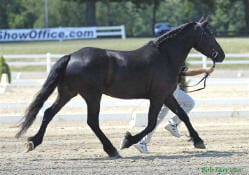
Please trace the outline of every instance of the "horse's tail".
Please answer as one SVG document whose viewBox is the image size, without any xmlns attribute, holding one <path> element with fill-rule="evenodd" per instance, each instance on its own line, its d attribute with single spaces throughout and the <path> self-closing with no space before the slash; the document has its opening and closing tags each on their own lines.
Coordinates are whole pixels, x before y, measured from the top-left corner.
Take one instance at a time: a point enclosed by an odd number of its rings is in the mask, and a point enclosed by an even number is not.
<svg viewBox="0 0 249 175">
<path fill-rule="evenodd" d="M 17 139 L 18 138 L 25 133 L 32 124 L 34 121 L 39 111 L 42 107 L 44 103 L 52 93 L 56 87 L 61 77 L 64 73 L 66 67 L 71 56 L 67 55 L 65 56 L 64 56 L 57 61 L 52 68 L 45 82 L 40 90 L 37 94 L 32 102 L 27 109 L 24 116 L 23 117 L 17 126 L 21 128 L 20 129 L 16 135 Z"/>
</svg>

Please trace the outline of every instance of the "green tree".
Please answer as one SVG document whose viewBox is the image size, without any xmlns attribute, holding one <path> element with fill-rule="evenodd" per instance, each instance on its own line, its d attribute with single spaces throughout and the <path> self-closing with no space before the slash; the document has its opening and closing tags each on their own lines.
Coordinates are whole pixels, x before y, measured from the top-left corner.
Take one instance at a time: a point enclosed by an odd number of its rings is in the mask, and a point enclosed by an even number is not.
<svg viewBox="0 0 249 175">
<path fill-rule="evenodd" d="M 157 21 L 157 14 L 156 16 L 159 5 L 160 7 L 160 2 L 162 1 L 158 0 L 145 0 L 147 1 L 141 0 L 131 0 L 137 7 L 144 8 L 144 6 L 145 4 L 152 7 L 151 10 L 152 13 L 151 18 L 151 24 L 152 34 L 154 34 L 154 26 Z"/>
<path fill-rule="evenodd" d="M 246 31 L 248 35 L 249 33 L 249 0 L 243 0 L 244 6 L 245 21 L 246 27 Z"/>
<path fill-rule="evenodd" d="M 156 22 L 168 22 L 175 26 L 176 26 L 182 23 L 199 20 L 203 16 L 210 16 L 210 22 L 219 35 L 220 34 L 249 32 L 249 0 L 229 0 L 225 1 L 221 0 L 202 0 L 204 1 L 195 0 L 127 0 L 48 0 L 49 27 L 68 26 L 94 26 L 98 25 L 102 26 L 107 25 L 118 25 L 125 24 L 126 28 L 126 32 L 128 36 L 147 36 L 152 34 L 152 30 Z M 45 16 L 44 13 L 44 5 L 43 0 L 0 0 L 0 28 L 40 28 L 44 27 Z"/>
<path fill-rule="evenodd" d="M 237 34 L 241 33 L 241 32 L 245 31 L 245 25 L 246 27 L 245 18 L 243 7 L 244 9 L 243 2 L 241 1 L 226 1 L 218 0 L 216 3 L 217 8 L 216 9 L 214 13 L 215 14 L 211 16 L 211 24 L 215 30 L 216 33 L 220 35 Z"/>
<path fill-rule="evenodd" d="M 84 14 L 85 18 L 85 25 L 88 26 L 95 26 L 97 25 L 96 16 L 96 2 L 99 0 L 64 0 L 67 1 L 73 1 L 79 3 L 81 6 L 85 4 L 85 9 L 80 9 L 82 10 L 82 14 Z"/>
<path fill-rule="evenodd" d="M 8 25 L 8 11 L 9 5 L 10 5 L 8 0 L 0 0 L 0 28 L 4 28 L 3 29 L 10 27 Z"/>
<path fill-rule="evenodd" d="M 243 0 L 244 4 L 244 10 L 246 25 L 246 32 L 249 33 L 249 0 Z"/>
<path fill-rule="evenodd" d="M 126 28 L 126 32 L 127 36 L 143 36 L 147 35 L 147 36 L 151 34 L 151 24 L 151 13 L 150 9 L 152 8 L 145 4 L 143 8 L 138 8 L 136 5 L 129 1 L 116 2 L 112 2 L 108 1 L 111 3 L 98 2 L 97 5 L 97 16 L 98 23 L 100 26 L 105 25 L 119 25 L 124 24 Z M 107 14 L 108 15 L 103 15 L 103 14 Z"/>
<path fill-rule="evenodd" d="M 33 10 L 32 6 L 34 3 L 30 0 L 20 0 L 18 1 L 12 1 L 11 4 L 8 9 L 9 9 L 8 14 L 8 26 L 11 28 L 32 28 L 35 21 L 36 21 L 37 17 L 36 13 Z"/>
<path fill-rule="evenodd" d="M 203 1 L 195 0 L 186 0 L 186 7 L 187 7 L 190 18 L 196 21 L 200 19 L 201 16 L 206 17 L 212 14 L 215 9 L 216 0 L 201 0 Z"/>
<path fill-rule="evenodd" d="M 49 22 L 49 26 L 52 27 L 56 27 L 60 26 L 65 27 L 73 27 L 82 26 L 85 24 L 84 15 L 81 15 L 84 13 L 85 5 L 75 1 L 70 1 L 55 0 L 51 1 L 48 1 L 48 6 Z"/>
<path fill-rule="evenodd" d="M 87 27 L 88 26 L 95 26 L 97 25 L 96 18 L 96 0 L 85 0 L 86 4 L 86 14 L 85 19 Z"/>
</svg>

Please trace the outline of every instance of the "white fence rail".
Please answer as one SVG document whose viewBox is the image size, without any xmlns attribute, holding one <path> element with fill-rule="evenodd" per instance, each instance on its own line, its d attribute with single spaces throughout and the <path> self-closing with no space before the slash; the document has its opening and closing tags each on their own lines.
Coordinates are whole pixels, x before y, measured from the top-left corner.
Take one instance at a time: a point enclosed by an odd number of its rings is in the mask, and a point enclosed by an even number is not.
<svg viewBox="0 0 249 175">
<path fill-rule="evenodd" d="M 96 34 L 97 38 L 100 36 L 121 36 L 122 39 L 126 39 L 125 26 L 123 25 L 119 26 L 108 26 L 100 27 L 96 27 Z"/>
<path fill-rule="evenodd" d="M 52 54 L 48 53 L 46 54 L 21 54 L 17 55 L 5 54 L 4 57 L 7 61 L 10 66 L 46 66 L 47 72 L 49 72 L 51 67 L 51 66 L 54 62 L 50 61 L 54 58 L 59 58 L 63 56 L 63 54 Z M 240 54 L 238 53 L 229 53 L 225 55 L 228 58 L 248 58 L 248 60 L 225 60 L 221 63 L 224 64 L 249 64 L 249 53 Z M 207 59 L 207 57 L 201 54 L 190 54 L 189 53 L 188 58 L 199 58 L 203 60 L 192 60 L 188 62 L 191 64 L 202 64 L 204 68 L 205 66 L 206 68 L 207 64 L 211 64 L 213 62 L 212 61 Z M 23 61 L 25 58 L 25 60 L 31 59 L 35 59 L 38 61 L 27 62 L 29 61 Z M 11 61 L 14 59 L 19 59 L 22 61 Z M 102 33 L 99 34 L 103 36 L 104 36 L 106 32 Z M 104 26 L 103 29 L 105 29 Z M 45 60 L 46 58 L 46 62 Z"/>
<path fill-rule="evenodd" d="M 147 115 L 146 110 L 138 112 L 137 109 L 142 107 L 148 110 L 149 104 L 148 100 L 123 100 L 113 98 L 115 99 L 103 99 L 101 103 L 102 108 L 128 107 L 133 109 L 127 111 L 127 108 L 122 108 L 115 112 L 107 112 L 102 111 L 100 114 L 100 120 L 126 120 L 130 121 L 130 127 L 137 126 L 145 126 L 147 119 Z M 210 105 L 211 109 L 203 111 L 204 110 L 193 109 L 190 114 L 190 117 L 248 117 L 249 112 L 248 108 L 244 110 L 236 110 L 232 108 L 229 110 L 217 110 L 212 108 L 212 104 L 214 106 L 220 105 L 224 106 L 243 105 L 248 105 L 249 98 L 243 99 L 244 98 L 228 99 L 196 99 L 197 105 Z M 0 119 L 0 123 L 3 122 L 17 122 L 21 120 L 23 110 L 30 104 L 26 102 L 22 103 L 16 103 L 0 102 L 0 109 L 9 110 L 18 110 L 20 113 L 13 115 L 5 114 L 1 115 Z M 86 113 L 74 113 L 68 114 L 60 113 L 56 115 L 55 120 L 63 120 L 68 121 L 66 120 L 78 121 L 87 120 Z M 71 101 L 64 107 L 67 109 L 79 109 L 86 108 L 86 103 L 82 100 L 80 101 Z M 44 105 L 38 115 L 38 119 L 42 120 L 43 113 L 48 107 L 52 105 L 52 101 L 47 101 Z M 174 115 L 171 111 L 168 115 Z"/>
<path fill-rule="evenodd" d="M 63 54 L 52 54 L 48 53 L 46 54 L 33 54 L 25 55 L 27 54 L 19 55 L 11 55 L 9 54 L 3 55 L 11 66 L 26 66 L 30 65 L 35 66 L 46 66 L 48 73 L 50 69 L 55 60 L 63 56 Z M 233 105 L 238 105 L 247 106 L 249 99 L 247 98 L 225 99 L 227 98 L 221 99 L 217 99 L 197 99 L 197 104 L 214 105 L 222 105 L 226 106 Z M 232 109 L 228 111 L 200 111 L 194 110 L 190 116 L 203 116 L 201 115 L 210 116 L 248 116 L 249 111 L 247 107 L 245 111 L 237 111 Z M 230 53 L 225 56 L 229 58 L 236 58 L 233 60 L 226 60 L 221 64 L 249 64 L 249 53 L 247 54 L 240 54 Z M 241 84 L 249 87 L 248 78 L 238 80 L 230 79 L 222 80 L 213 78 L 211 82 L 216 84 L 220 83 L 241 85 Z M 103 104 L 104 107 L 115 106 L 120 106 L 125 107 L 123 106 L 133 105 L 136 107 L 141 101 L 115 101 L 115 105 L 113 101 L 104 101 Z M 188 58 L 200 58 L 200 60 L 192 60 L 188 62 L 191 64 L 202 64 L 204 68 L 207 64 L 212 63 L 206 57 L 200 54 L 189 54 Z M 28 105 L 25 103 L 13 103 L 15 104 L 0 102 L 0 109 L 13 108 L 17 109 L 24 108 Z M 25 85 L 29 86 L 35 84 L 40 86 L 43 83 L 44 79 L 24 79 Z M 84 104 L 76 102 L 77 103 L 69 103 L 66 107 L 72 108 L 76 108 Z M 8 116 L 4 117 L 4 116 L 0 118 L 0 122 L 9 120 L 13 121 L 13 119 Z M 117 118 L 121 116 L 124 118 L 124 115 L 114 114 Z M 77 119 L 82 117 L 80 115 L 75 115 Z M 244 60 L 238 60 L 241 58 L 248 58 Z M 18 83 L 19 79 L 18 78 L 14 81 Z M 130 118 L 130 114 L 129 114 L 127 118 Z M 49 106 L 51 103 L 48 103 Z M 72 118 L 70 115 L 70 119 Z M 19 116 L 17 119 L 19 120 Z"/>
</svg>

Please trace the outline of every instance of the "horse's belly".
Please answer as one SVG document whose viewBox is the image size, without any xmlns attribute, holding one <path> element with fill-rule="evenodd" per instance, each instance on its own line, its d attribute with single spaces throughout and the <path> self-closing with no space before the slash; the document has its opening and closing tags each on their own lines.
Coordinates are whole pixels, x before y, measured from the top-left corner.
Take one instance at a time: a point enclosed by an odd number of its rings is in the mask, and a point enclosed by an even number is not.
<svg viewBox="0 0 249 175">
<path fill-rule="evenodd" d="M 124 83 L 121 83 L 110 86 L 109 88 L 105 89 L 103 93 L 110 96 L 114 97 L 127 99 L 140 98 L 146 98 L 146 96 L 145 87 L 135 83 L 133 84 L 129 83 L 129 84 Z"/>
</svg>

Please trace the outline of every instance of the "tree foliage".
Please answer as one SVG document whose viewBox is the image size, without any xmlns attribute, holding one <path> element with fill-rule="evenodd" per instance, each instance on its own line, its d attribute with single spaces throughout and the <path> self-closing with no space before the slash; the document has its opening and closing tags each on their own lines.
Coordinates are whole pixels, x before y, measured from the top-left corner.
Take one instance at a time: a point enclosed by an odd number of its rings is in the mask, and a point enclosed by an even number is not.
<svg viewBox="0 0 249 175">
<path fill-rule="evenodd" d="M 249 24 L 249 0 L 229 0 L 225 1 L 221 0 L 150 0 L 143 1 L 145 0 L 47 0 L 48 4 L 48 14 L 49 18 L 48 25 L 49 27 L 86 26 L 100 26 L 119 25 L 124 24 L 126 27 L 127 36 L 147 36 L 152 35 L 153 27 L 156 22 L 168 22 L 175 26 L 187 22 L 199 20 L 202 16 L 209 16 L 210 22 L 215 30 L 213 31 L 221 35 L 244 34 L 248 34 Z M 0 0 L 0 29 L 17 28 L 43 28 L 45 19 L 44 8 L 44 0 Z"/>
</svg>

